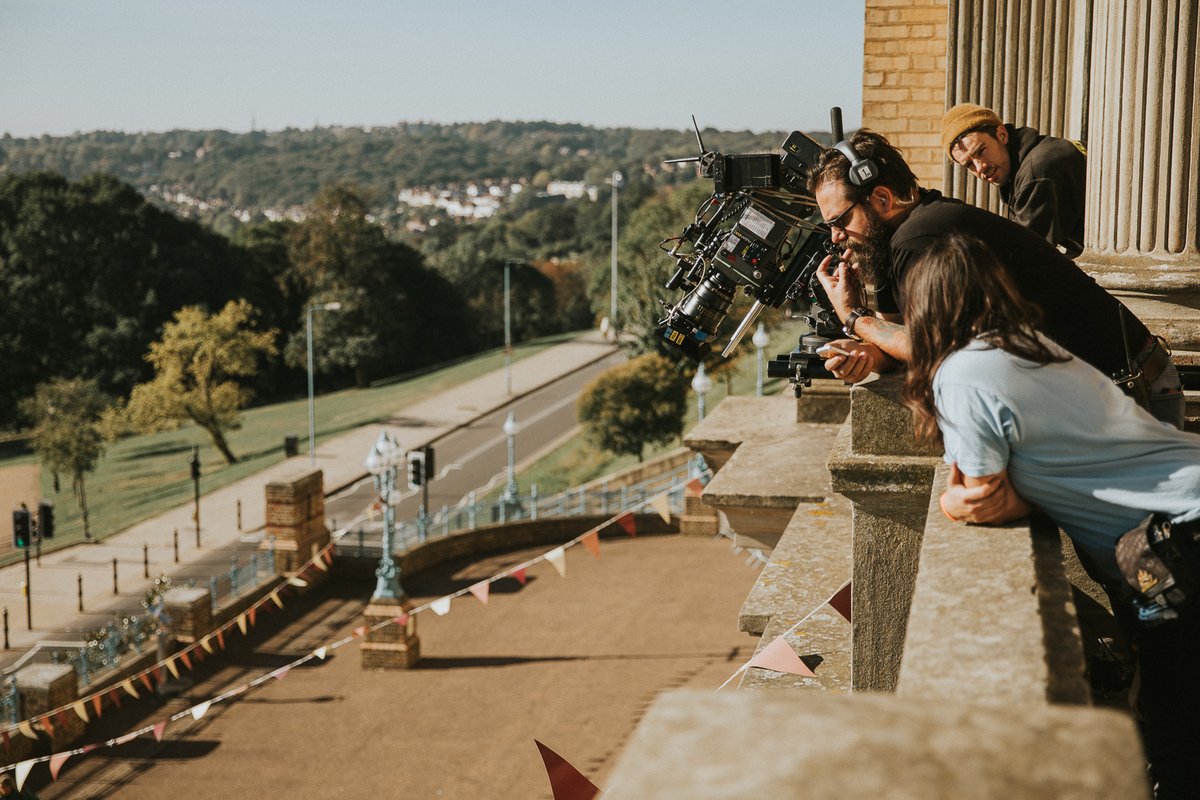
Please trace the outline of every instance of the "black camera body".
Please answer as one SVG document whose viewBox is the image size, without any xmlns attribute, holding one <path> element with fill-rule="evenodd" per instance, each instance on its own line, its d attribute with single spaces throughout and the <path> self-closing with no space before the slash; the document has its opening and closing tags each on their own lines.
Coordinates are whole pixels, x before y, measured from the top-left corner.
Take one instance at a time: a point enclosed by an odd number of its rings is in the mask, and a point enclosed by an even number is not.
<svg viewBox="0 0 1200 800">
<path fill-rule="evenodd" d="M 676 262 L 676 270 L 664 286 L 669 290 L 683 290 L 685 294 L 674 306 L 664 303 L 665 313 L 654 333 L 695 361 L 703 360 L 711 351 L 712 343 L 739 290 L 756 301 L 731 338 L 722 355 L 729 355 L 764 307 L 779 308 L 789 302 L 802 307 L 803 315 L 813 329 L 796 350 L 771 362 L 771 376 L 788 376 L 799 389 L 815 377 L 830 378 L 815 350 L 819 344 L 840 335 L 840 325 L 815 275 L 823 257 L 836 251 L 812 198 L 803 190 L 807 171 L 824 149 L 806 134 L 794 131 L 781 146 L 779 154 L 725 155 L 705 150 L 697 160 L 701 176 L 714 180 L 714 192 L 699 208 L 695 220 L 677 237 L 665 240 L 661 246 Z"/>
</svg>

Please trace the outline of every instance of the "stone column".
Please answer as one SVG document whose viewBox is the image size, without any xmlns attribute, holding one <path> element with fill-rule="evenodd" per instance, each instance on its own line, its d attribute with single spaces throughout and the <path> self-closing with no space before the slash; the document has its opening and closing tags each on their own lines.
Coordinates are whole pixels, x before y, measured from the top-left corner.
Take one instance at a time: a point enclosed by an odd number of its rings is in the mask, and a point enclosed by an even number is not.
<svg viewBox="0 0 1200 800">
<path fill-rule="evenodd" d="M 34 664 L 21 669 L 15 675 L 21 706 L 21 716 L 27 719 L 34 719 L 54 709 L 69 705 L 78 699 L 77 677 L 73 666 L 61 664 Z M 53 751 L 61 750 L 81 737 L 85 728 L 84 721 L 73 711 L 55 716 L 50 723 L 53 727 L 51 741 Z"/>
<path fill-rule="evenodd" d="M 273 544 L 275 556 L 275 571 L 282 573 L 295 571 L 329 543 L 330 534 L 325 524 L 325 505 L 323 491 L 323 474 L 321 470 L 312 470 L 268 483 L 265 489 L 266 514 L 265 537 L 260 549 L 269 550 Z"/>
<path fill-rule="evenodd" d="M 384 621 L 393 620 L 403 614 L 408 615 L 405 624 L 386 625 L 366 635 L 361 645 L 361 668 L 366 669 L 409 669 L 420 659 L 420 642 L 416 632 L 416 617 L 408 614 L 413 605 L 408 599 L 386 598 L 372 598 L 364 612 L 364 624 L 369 628 Z"/>
<path fill-rule="evenodd" d="M 1200 245 L 1198 229 L 1200 198 L 1200 80 L 1197 76 L 1196 48 L 1200 41 L 1200 0 L 1144 0 L 1135 4 L 1119 0 L 1096 0 L 1091 88 L 1086 241 L 1087 249 L 1078 261 L 1107 287 L 1149 293 L 1153 296 L 1129 303 L 1152 329 L 1167 336 L 1176 348 L 1200 350 L 1200 324 L 1195 309 L 1200 283 Z"/>
<path fill-rule="evenodd" d="M 833 490 L 847 497 L 853 504 L 852 652 L 851 656 L 852 684 L 855 690 L 895 691 L 897 684 L 933 476 L 940 459 L 941 447 L 915 442 L 910 413 L 898 400 L 904 376 L 890 373 L 857 385 L 852 388 L 849 424 L 843 427 L 828 458 Z"/>
<path fill-rule="evenodd" d="M 164 609 L 169 619 L 169 629 L 173 638 L 178 641 L 190 644 L 198 641 L 213 630 L 212 609 L 212 594 L 208 588 L 179 587 L 168 590 L 163 597 Z"/>
</svg>

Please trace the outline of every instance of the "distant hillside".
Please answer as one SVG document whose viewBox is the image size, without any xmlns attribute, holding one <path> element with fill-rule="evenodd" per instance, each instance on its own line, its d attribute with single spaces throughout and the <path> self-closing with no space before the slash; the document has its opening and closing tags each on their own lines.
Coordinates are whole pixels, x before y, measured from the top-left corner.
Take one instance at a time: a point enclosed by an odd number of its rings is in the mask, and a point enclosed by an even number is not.
<svg viewBox="0 0 1200 800">
<path fill-rule="evenodd" d="M 232 208 L 242 213 L 296 207 L 309 203 L 324 184 L 353 181 L 373 197 L 372 204 L 384 210 L 394 204 L 397 192 L 405 187 L 447 185 L 473 181 L 519 181 L 541 186 L 548 180 L 586 181 L 599 186 L 614 169 L 651 175 L 655 183 L 693 177 L 692 167 L 663 168 L 663 159 L 694 154 L 696 146 L 691 130 L 606 129 L 570 124 L 495 121 L 457 124 L 402 123 L 391 127 L 289 129 L 274 132 L 176 131 L 157 133 L 88 132 L 69 136 L 20 139 L 5 135 L 0 141 L 0 174 L 50 169 L 74 180 L 96 172 L 109 172 L 180 214 L 212 222 L 213 213 Z M 760 133 L 703 131 L 705 146 L 727 153 L 775 151 L 786 136 L 785 132 Z M 829 135 L 813 134 L 826 142 Z"/>
</svg>

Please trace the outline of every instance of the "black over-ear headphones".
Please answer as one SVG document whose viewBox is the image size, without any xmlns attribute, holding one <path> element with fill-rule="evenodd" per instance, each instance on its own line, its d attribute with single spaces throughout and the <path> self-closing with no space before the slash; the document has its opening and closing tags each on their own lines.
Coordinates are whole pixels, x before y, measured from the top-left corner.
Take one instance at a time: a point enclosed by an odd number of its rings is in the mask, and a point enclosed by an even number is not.
<svg viewBox="0 0 1200 800">
<path fill-rule="evenodd" d="M 865 186 L 875 181 L 880 175 L 880 168 L 872 158 L 862 158 L 846 140 L 840 140 L 834 147 L 848 159 L 850 163 L 848 174 L 851 183 L 855 186 Z"/>
</svg>

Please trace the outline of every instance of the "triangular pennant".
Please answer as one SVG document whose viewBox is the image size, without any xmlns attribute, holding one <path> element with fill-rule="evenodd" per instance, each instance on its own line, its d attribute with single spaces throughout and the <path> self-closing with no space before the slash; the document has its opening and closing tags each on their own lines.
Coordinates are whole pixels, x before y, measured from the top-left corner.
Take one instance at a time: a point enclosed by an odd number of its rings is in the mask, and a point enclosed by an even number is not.
<svg viewBox="0 0 1200 800">
<path fill-rule="evenodd" d="M 57 712 L 55 716 L 56 725 L 57 725 L 65 729 L 70 725 L 71 720 L 64 709 Z"/>
<path fill-rule="evenodd" d="M 270 594 L 271 601 L 277 605 L 281 609 L 283 608 L 283 604 L 277 589 Z"/>
<path fill-rule="evenodd" d="M 670 501 L 668 493 L 663 493 L 650 499 L 648 503 L 651 509 L 658 513 L 665 523 L 669 523 L 671 519 Z"/>
<path fill-rule="evenodd" d="M 211 636 L 206 636 L 200 641 L 201 646 L 204 650 L 210 654 L 214 654 L 214 650 L 211 643 Z"/>
<path fill-rule="evenodd" d="M 845 618 L 847 622 L 851 622 L 852 608 L 852 585 L 849 581 L 832 596 L 828 602 L 837 612 Z"/>
<path fill-rule="evenodd" d="M 8 756 L 11 750 L 11 738 L 9 730 L 0 731 L 0 737 L 2 737 L 6 757 Z"/>
<path fill-rule="evenodd" d="M 704 486 L 703 482 L 698 478 L 694 478 L 685 485 L 685 491 L 690 496 L 696 497 L 700 496 L 703 490 Z"/>
<path fill-rule="evenodd" d="M 238 615 L 236 621 L 239 629 L 243 635 L 247 635 L 247 618 L 245 613 Z"/>
<path fill-rule="evenodd" d="M 559 574 L 564 577 L 566 573 L 565 554 L 564 548 L 560 546 L 546 553 L 544 558 L 549 561 Z"/>
<path fill-rule="evenodd" d="M 38 737 L 28 720 L 18 722 L 17 728 L 26 738 L 37 741 Z"/>
<path fill-rule="evenodd" d="M 275 679 L 280 681 L 284 679 L 287 675 L 290 670 L 290 666 L 286 666 L 277 670 L 272 674 Z"/>
<path fill-rule="evenodd" d="M 287 578 L 287 583 L 292 586 L 300 588 L 307 587 L 309 583 L 303 579 L 296 576 L 291 576 Z"/>
<path fill-rule="evenodd" d="M 206 658 L 204 651 L 194 646 L 193 647 L 190 652 L 194 657 L 196 663 L 201 663 Z"/>
<path fill-rule="evenodd" d="M 488 602 L 490 590 L 490 581 L 485 580 L 469 586 L 469 591 L 485 606 Z"/>
<path fill-rule="evenodd" d="M 150 673 L 144 672 L 138 675 L 139 680 L 142 682 L 148 692 L 152 692 L 154 690 L 154 686 L 151 682 Z"/>
<path fill-rule="evenodd" d="M 783 635 L 777 637 L 750 660 L 747 667 L 758 667 L 784 673 L 814 677 L 813 673 L 796 654 Z"/>
<path fill-rule="evenodd" d="M 159 667 L 155 667 L 151 669 L 151 674 L 155 683 L 161 685 L 164 683 L 165 679 L 163 674 L 163 670 Z"/>
<path fill-rule="evenodd" d="M 448 595 L 436 600 L 430 603 L 430 609 L 434 611 L 435 614 L 442 616 L 448 613 L 451 609 L 452 597 Z"/>
<path fill-rule="evenodd" d="M 594 557 L 600 558 L 600 545 L 598 532 L 593 530 L 584 534 L 581 538 L 582 543 Z"/>
<path fill-rule="evenodd" d="M 394 618 L 393 621 L 396 624 L 402 626 L 406 626 L 410 616 L 406 613 L 402 613 Z"/>
<path fill-rule="evenodd" d="M 110 698 L 119 710 L 121 707 L 121 701 L 119 692 L 114 688 L 108 693 Z"/>
<path fill-rule="evenodd" d="M 327 561 L 325 562 L 331 566 L 332 566 L 334 559 L 334 548 L 332 544 L 325 548 L 322 554 L 323 558 Z"/>
<path fill-rule="evenodd" d="M 624 512 L 615 519 L 616 524 L 620 526 L 631 537 L 636 536 L 636 520 L 631 512 Z"/>
<path fill-rule="evenodd" d="M 527 580 L 526 573 L 526 569 L 523 567 L 513 571 L 511 574 L 523 587 L 525 585 Z"/>
<path fill-rule="evenodd" d="M 352 634 L 356 637 L 360 637 L 364 636 L 367 632 L 367 626 L 359 626 L 352 631 Z"/>
<path fill-rule="evenodd" d="M 216 634 L 217 638 L 218 646 L 223 650 L 225 649 L 224 632 L 224 628 L 218 630 Z"/>
<path fill-rule="evenodd" d="M 554 800 L 590 800 L 599 794 L 599 789 L 567 761 L 539 741 L 535 740 L 548 774 Z"/>
<path fill-rule="evenodd" d="M 103 712 L 102 703 L 103 703 L 101 694 L 96 694 L 91 697 L 93 707 L 98 718 L 102 716 L 102 710 Z"/>
<path fill-rule="evenodd" d="M 120 684 L 122 688 L 135 699 L 141 699 L 131 680 L 127 679 Z"/>
<path fill-rule="evenodd" d="M 211 704 L 211 701 L 205 701 L 191 708 L 190 712 L 194 720 L 199 720 L 206 714 Z"/>
<path fill-rule="evenodd" d="M 192 662 L 188 651 L 184 650 L 179 655 L 180 659 L 184 664 L 188 670 L 192 670 L 193 668 Z"/>
<path fill-rule="evenodd" d="M 71 706 L 80 719 L 86 723 L 90 723 L 90 719 L 86 709 L 86 706 L 83 701 L 77 701 Z"/>
<path fill-rule="evenodd" d="M 179 679 L 180 675 L 174 655 L 166 660 L 165 665 L 168 670 L 174 678 Z"/>
<path fill-rule="evenodd" d="M 329 649 L 325 646 L 323 646 L 318 648 L 314 651 L 314 655 L 321 660 L 325 660 Z"/>
<path fill-rule="evenodd" d="M 250 626 L 254 626 L 256 623 L 256 619 L 257 607 L 251 607 L 248 612 L 248 621 Z"/>
<path fill-rule="evenodd" d="M 36 759 L 30 759 L 21 762 L 15 766 L 15 778 L 17 790 L 21 791 L 26 780 L 32 768 L 36 762 Z"/>
<path fill-rule="evenodd" d="M 161 742 L 164 734 L 167 723 L 167 719 L 156 723 L 153 727 L 153 734 L 156 741 Z"/>
<path fill-rule="evenodd" d="M 313 566 L 324 572 L 328 572 L 329 568 L 328 566 L 320 556 L 319 556 L 312 561 Z"/>
<path fill-rule="evenodd" d="M 55 735 L 55 727 L 53 724 L 49 715 L 38 721 L 38 723 L 46 733 L 52 737 Z"/>
<path fill-rule="evenodd" d="M 52 778 L 55 782 L 63 765 L 72 755 L 70 752 L 65 752 L 52 755 L 49 760 L 49 767 Z"/>
</svg>

